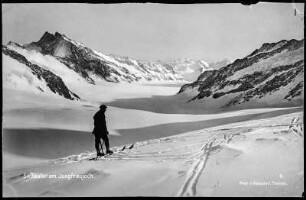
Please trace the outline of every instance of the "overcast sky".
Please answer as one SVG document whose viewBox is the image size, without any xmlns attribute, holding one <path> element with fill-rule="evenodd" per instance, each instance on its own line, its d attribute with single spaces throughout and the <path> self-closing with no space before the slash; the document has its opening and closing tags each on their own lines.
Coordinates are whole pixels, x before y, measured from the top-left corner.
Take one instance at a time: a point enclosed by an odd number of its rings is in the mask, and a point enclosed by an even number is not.
<svg viewBox="0 0 306 200">
<path fill-rule="evenodd" d="M 300 12 L 304 12 L 304 4 L 280 3 L 260 3 L 256 5 L 246 6 L 239 4 L 198 4 L 180 5 L 158 4 L 63 4 L 2 4 L 3 44 L 12 41 L 22 44 L 38 41 L 45 31 L 52 33 L 59 32 L 91 48 L 106 54 L 115 54 L 145 60 L 166 60 L 183 58 L 202 59 L 208 61 L 218 61 L 227 58 L 231 60 L 244 57 L 266 42 L 275 42 L 285 39 L 303 39 L 304 19 L 294 16 L 294 7 L 298 8 Z"/>
</svg>

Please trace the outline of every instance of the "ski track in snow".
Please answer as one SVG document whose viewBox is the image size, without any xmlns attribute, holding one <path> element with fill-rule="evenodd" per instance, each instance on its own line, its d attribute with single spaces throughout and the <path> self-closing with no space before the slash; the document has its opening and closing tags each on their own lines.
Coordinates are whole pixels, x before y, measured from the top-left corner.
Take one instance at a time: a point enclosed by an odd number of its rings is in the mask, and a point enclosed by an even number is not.
<svg viewBox="0 0 306 200">
<path fill-rule="evenodd" d="M 292 133 L 293 137 L 303 137 L 303 125 L 301 117 L 296 116 L 292 118 L 290 123 L 275 124 L 266 126 L 265 124 L 245 126 L 241 127 L 240 125 L 229 128 L 223 128 L 213 129 L 213 132 L 207 139 L 206 134 L 206 130 L 195 131 L 193 134 L 185 134 L 155 139 L 133 143 L 111 148 L 115 152 L 111 155 L 109 155 L 96 159 L 96 152 L 87 152 L 58 159 L 50 160 L 48 164 L 65 164 L 77 162 L 90 162 L 94 161 L 96 162 L 132 160 L 143 161 L 154 161 L 158 163 L 166 161 L 170 159 L 174 161 L 175 160 L 184 161 L 186 164 L 191 165 L 187 170 L 185 180 L 175 195 L 180 197 L 189 196 L 197 196 L 197 184 L 199 179 L 202 175 L 205 176 L 205 168 L 212 153 L 217 153 L 221 150 L 223 146 L 231 142 L 232 138 L 236 135 L 243 135 L 250 132 L 256 133 L 263 128 L 275 127 L 275 128 L 284 126 L 288 127 L 288 131 Z M 25 174 L 20 174 L 22 175 L 10 177 L 7 181 L 9 183 L 18 183 L 26 181 L 24 178 Z M 171 143 L 175 141 L 184 141 L 186 140 L 194 140 L 200 142 L 197 144 L 194 143 L 185 145 L 171 146 Z M 160 145 L 160 143 L 169 143 L 170 147 L 159 151 L 155 149 L 156 145 Z M 195 147 L 200 149 L 183 153 L 186 149 L 195 149 Z M 201 145 L 201 139 L 205 143 Z M 141 150 L 144 146 L 145 151 Z M 206 137 L 204 141 L 202 137 Z M 153 151 L 149 149 L 153 147 Z"/>
<path fill-rule="evenodd" d="M 179 191 L 178 190 L 177 196 L 181 197 L 184 196 L 195 196 L 196 194 L 196 187 L 198 180 L 202 173 L 204 169 L 209 158 L 210 153 L 220 148 L 222 143 L 227 143 L 231 140 L 234 135 L 237 135 L 237 133 L 233 133 L 228 136 L 222 133 L 218 133 L 211 136 L 211 137 L 201 148 L 198 153 L 194 153 L 199 155 L 198 157 L 187 173 L 186 179 L 183 185 Z"/>
<path fill-rule="evenodd" d="M 239 135 L 239 133 L 226 134 L 222 133 L 214 133 L 208 140 L 198 151 L 194 153 L 176 154 L 175 153 L 164 155 L 164 153 L 175 151 L 176 148 L 172 148 L 161 151 L 156 151 L 148 153 L 140 153 L 136 151 L 137 147 L 164 142 L 173 142 L 169 137 L 165 138 L 155 139 L 147 141 L 142 142 L 138 142 L 134 144 L 124 145 L 118 147 L 114 147 L 114 154 L 98 158 L 95 157 L 95 152 L 88 152 L 77 155 L 74 155 L 58 159 L 52 160 L 51 159 L 50 163 L 55 164 L 60 164 L 76 162 L 93 161 L 105 161 L 128 160 L 151 160 L 152 157 L 162 159 L 156 162 L 162 162 L 169 159 L 176 160 L 180 160 L 184 159 L 187 163 L 188 161 L 192 161 L 193 163 L 187 173 L 185 182 L 181 187 L 176 196 L 196 196 L 196 188 L 198 180 L 202 174 L 211 153 L 212 152 L 221 148 L 222 143 L 229 143 L 234 135 Z M 189 146 L 185 146 L 185 148 L 192 148 L 193 144 Z M 182 147 L 177 147 L 178 150 Z"/>
<path fill-rule="evenodd" d="M 291 122 L 290 127 L 289 125 L 289 130 L 291 131 L 293 135 L 299 137 L 303 137 L 303 123 L 297 123 L 301 120 L 300 119 L 299 117 L 294 117 Z"/>
<path fill-rule="evenodd" d="M 177 196 L 195 196 L 196 192 L 196 185 L 199 178 L 201 174 L 204 169 L 206 164 L 211 150 L 210 150 L 214 141 L 215 141 L 215 137 L 213 140 L 207 142 L 201 149 L 203 152 L 188 172 L 187 174 L 187 178 L 185 182 L 179 191 Z"/>
<path fill-rule="evenodd" d="M 239 131 L 238 133 L 227 134 L 219 133 L 215 134 L 204 144 L 200 150 L 200 154 L 196 160 L 187 173 L 186 179 L 180 190 L 178 191 L 177 196 L 180 197 L 185 197 L 196 196 L 196 188 L 198 180 L 202 174 L 205 168 L 207 162 L 209 158 L 210 153 L 215 150 L 220 149 L 222 144 L 226 143 L 228 144 L 232 139 L 235 135 L 242 135 L 240 134 L 244 132 Z M 294 117 L 291 122 L 288 128 L 292 133 L 295 137 L 303 137 L 303 123 L 300 123 L 300 117 Z M 252 128 L 247 130 L 246 132 L 249 132 L 253 130 L 251 129 L 257 127 L 244 127 L 247 128 Z M 288 126 L 288 124 L 283 124 L 285 125 L 278 125 L 272 126 L 270 127 L 284 126 Z"/>
</svg>

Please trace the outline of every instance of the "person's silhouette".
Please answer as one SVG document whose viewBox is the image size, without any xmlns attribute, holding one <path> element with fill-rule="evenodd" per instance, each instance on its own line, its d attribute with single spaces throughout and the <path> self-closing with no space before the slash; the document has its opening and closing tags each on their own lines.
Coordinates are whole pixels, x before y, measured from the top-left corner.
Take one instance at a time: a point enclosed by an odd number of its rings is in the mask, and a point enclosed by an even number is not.
<svg viewBox="0 0 306 200">
<path fill-rule="evenodd" d="M 107 107 L 106 105 L 102 105 L 101 104 L 100 109 L 94 116 L 94 128 L 93 133 L 95 136 L 95 147 L 97 152 L 97 156 L 102 156 L 104 155 L 103 150 L 103 146 L 101 142 L 101 140 L 102 138 L 104 142 L 106 147 L 106 153 L 109 154 L 114 153 L 110 150 L 109 145 L 108 132 L 106 124 L 105 113 Z M 100 144 L 102 152 L 100 152 Z"/>
</svg>

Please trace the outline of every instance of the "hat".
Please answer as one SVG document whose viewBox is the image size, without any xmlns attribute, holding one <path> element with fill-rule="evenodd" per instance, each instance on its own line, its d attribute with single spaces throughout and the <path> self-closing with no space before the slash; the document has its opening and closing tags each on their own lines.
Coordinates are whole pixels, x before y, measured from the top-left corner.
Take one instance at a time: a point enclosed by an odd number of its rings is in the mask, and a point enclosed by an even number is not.
<svg viewBox="0 0 306 200">
<path fill-rule="evenodd" d="M 100 107 L 100 109 L 106 109 L 108 107 L 105 105 L 103 103 Z"/>
<path fill-rule="evenodd" d="M 108 107 L 105 105 L 103 103 L 100 107 L 100 109 L 106 109 Z"/>
</svg>

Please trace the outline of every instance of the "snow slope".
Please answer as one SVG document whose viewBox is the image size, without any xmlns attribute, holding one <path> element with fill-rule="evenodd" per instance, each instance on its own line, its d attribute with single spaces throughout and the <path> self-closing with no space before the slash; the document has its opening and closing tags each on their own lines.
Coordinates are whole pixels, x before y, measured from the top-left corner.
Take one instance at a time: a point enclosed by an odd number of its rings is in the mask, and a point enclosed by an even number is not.
<svg viewBox="0 0 306 200">
<path fill-rule="evenodd" d="M 3 88 L 7 88 L 15 90 L 21 90 L 31 92 L 35 95 L 39 95 L 43 93 L 50 96 L 62 96 L 67 99 L 74 100 L 79 100 L 80 98 L 74 93 L 68 89 L 61 77 L 58 76 L 52 72 L 37 65 L 28 61 L 25 57 L 16 52 L 4 47 L 2 56 L 3 58 L 3 63 L 5 67 L 3 69 Z"/>
<path fill-rule="evenodd" d="M 49 55 L 44 55 L 34 50 L 27 50 L 18 46 L 17 46 L 12 43 L 11 45 L 7 45 L 8 49 L 10 49 L 22 55 L 29 61 L 32 63 L 36 64 L 43 68 L 52 72 L 63 79 L 64 83 L 70 88 L 77 83 L 80 87 L 85 86 L 83 85 L 89 84 L 73 70 L 68 68 L 62 63 L 54 57 Z M 4 63 L 5 65 L 9 65 L 5 68 L 10 68 L 9 62 L 8 64 Z"/>
<path fill-rule="evenodd" d="M 188 101 L 201 101 L 204 107 L 209 109 L 214 103 L 214 107 L 225 108 L 235 107 L 236 108 L 244 108 L 250 106 L 255 106 L 259 107 L 263 105 L 284 106 L 295 106 L 303 104 L 303 92 L 304 80 L 303 76 L 304 68 L 304 40 L 291 40 L 283 40 L 277 43 L 266 43 L 249 55 L 241 59 L 238 59 L 231 63 L 223 67 L 218 70 L 206 71 L 201 74 L 195 82 L 182 86 L 179 94 L 189 90 L 198 91 L 193 93 L 193 97 L 189 97 Z"/>
<path fill-rule="evenodd" d="M 257 196 L 300 197 L 304 190 L 303 139 L 302 112 L 298 112 L 290 114 L 274 117 L 267 115 L 259 116 L 250 121 L 218 126 L 168 137 L 150 140 L 127 145 L 122 152 L 123 146 L 113 147 L 118 152 L 110 156 L 94 161 L 94 152 L 86 152 L 18 169 L 4 171 L 3 176 L 4 180 L 3 189 L 5 197 L 20 196 L 59 196 L 63 197 L 68 196 Z"/>
</svg>

